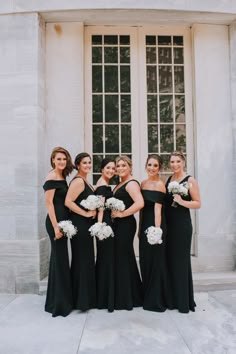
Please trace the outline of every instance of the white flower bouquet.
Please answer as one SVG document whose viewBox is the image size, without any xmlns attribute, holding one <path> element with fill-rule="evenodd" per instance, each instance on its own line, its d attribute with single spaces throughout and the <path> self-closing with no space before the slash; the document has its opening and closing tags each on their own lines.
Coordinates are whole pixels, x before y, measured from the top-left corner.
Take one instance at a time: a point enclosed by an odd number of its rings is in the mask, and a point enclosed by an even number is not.
<svg viewBox="0 0 236 354">
<path fill-rule="evenodd" d="M 71 220 L 63 220 L 65 221 L 60 221 L 58 224 L 58 226 L 65 237 L 72 239 L 71 238 L 77 233 L 77 228 L 72 224 Z"/>
<path fill-rule="evenodd" d="M 104 206 L 103 197 L 101 196 L 89 195 L 86 199 L 82 200 L 80 204 L 86 209 L 89 210 L 94 210 L 105 207 Z"/>
<path fill-rule="evenodd" d="M 161 228 L 159 227 L 149 226 L 145 231 L 145 232 L 147 236 L 148 243 L 152 245 L 158 244 L 162 244 L 162 236 L 163 232 Z"/>
<path fill-rule="evenodd" d="M 172 181 L 174 182 L 170 182 L 168 186 L 168 192 L 174 194 L 178 194 L 182 196 L 184 196 L 188 195 L 188 190 L 190 186 L 188 182 L 180 183 L 176 182 L 178 181 Z M 174 200 L 172 204 L 173 207 L 177 207 L 179 205 Z"/>
<path fill-rule="evenodd" d="M 111 197 L 106 200 L 105 207 L 114 211 L 124 211 L 125 209 L 125 205 L 122 200 L 116 199 L 118 198 Z"/>
<path fill-rule="evenodd" d="M 112 228 L 104 222 L 97 222 L 89 228 L 89 233 L 90 231 L 91 236 L 96 236 L 99 240 L 103 240 L 109 237 L 114 237 L 114 234 Z"/>
</svg>

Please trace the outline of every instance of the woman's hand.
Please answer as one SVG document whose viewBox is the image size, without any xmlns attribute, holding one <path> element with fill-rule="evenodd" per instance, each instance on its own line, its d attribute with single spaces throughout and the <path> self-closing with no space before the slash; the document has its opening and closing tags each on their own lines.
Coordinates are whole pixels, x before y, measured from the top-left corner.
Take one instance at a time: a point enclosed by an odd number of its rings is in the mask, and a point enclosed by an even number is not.
<svg viewBox="0 0 236 354">
<path fill-rule="evenodd" d="M 174 201 L 180 205 L 183 205 L 184 201 L 180 195 L 178 194 L 173 194 L 173 201 Z"/>
<path fill-rule="evenodd" d="M 97 213 L 97 211 L 95 210 L 90 210 L 86 212 L 86 217 L 90 218 L 89 217 L 95 218 Z"/>
<path fill-rule="evenodd" d="M 124 212 L 122 211 L 112 211 L 111 216 L 113 218 L 123 218 L 124 216 Z"/>
<path fill-rule="evenodd" d="M 63 234 L 58 226 L 55 226 L 54 229 L 55 237 L 56 239 L 60 239 L 63 235 Z"/>
</svg>

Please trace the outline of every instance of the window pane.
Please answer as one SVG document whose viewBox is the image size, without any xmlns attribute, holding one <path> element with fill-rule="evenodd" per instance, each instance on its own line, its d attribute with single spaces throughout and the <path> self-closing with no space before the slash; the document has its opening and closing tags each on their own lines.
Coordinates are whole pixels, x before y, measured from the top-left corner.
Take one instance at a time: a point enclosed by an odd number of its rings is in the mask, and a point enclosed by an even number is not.
<svg viewBox="0 0 236 354">
<path fill-rule="evenodd" d="M 103 126 L 101 125 L 93 125 L 93 152 L 98 153 L 102 153 L 103 151 L 103 139 L 102 141 L 103 135 Z"/>
<path fill-rule="evenodd" d="M 130 63 L 130 48 L 128 47 L 120 47 L 120 62 L 123 63 Z"/>
<path fill-rule="evenodd" d="M 156 48 L 154 47 L 147 47 L 146 50 L 146 63 L 149 64 L 156 64 Z"/>
<path fill-rule="evenodd" d="M 169 95 L 160 95 L 160 122 L 173 122 L 173 97 Z"/>
<path fill-rule="evenodd" d="M 93 115 L 93 122 L 102 122 L 103 118 L 103 110 L 102 99 L 102 95 L 93 95 L 92 97 Z"/>
<path fill-rule="evenodd" d="M 173 125 L 161 125 L 160 128 L 160 137 L 161 143 L 160 141 L 161 152 L 164 153 L 171 153 L 174 149 L 174 142 L 173 129 Z"/>
<path fill-rule="evenodd" d="M 131 152 L 131 126 L 129 125 L 122 125 L 121 128 L 121 152 L 125 154 L 127 154 Z"/>
<path fill-rule="evenodd" d="M 148 95 L 147 98 L 147 109 L 148 121 L 149 123 L 153 122 L 157 122 L 158 120 L 158 114 L 157 99 L 157 95 Z"/>
<path fill-rule="evenodd" d="M 119 129 L 118 125 L 106 125 L 105 128 L 105 149 L 106 153 L 119 153 Z"/>
<path fill-rule="evenodd" d="M 181 122 L 185 122 L 185 97 L 183 96 L 175 96 L 175 103 L 176 117 L 176 121 L 177 123 Z"/>
<path fill-rule="evenodd" d="M 172 62 L 172 55 L 171 48 L 161 47 L 159 47 L 158 50 L 158 58 L 159 64 L 171 64 Z"/>
<path fill-rule="evenodd" d="M 121 92 L 130 92 L 130 66 L 121 66 L 120 69 L 120 88 Z"/>
<path fill-rule="evenodd" d="M 118 36 L 116 35 L 104 35 L 104 42 L 105 46 L 107 43 L 107 45 L 118 44 Z"/>
<path fill-rule="evenodd" d="M 121 95 L 121 122 L 131 122 L 131 96 L 129 95 Z"/>
<path fill-rule="evenodd" d="M 172 67 L 170 66 L 159 66 L 159 91 L 163 93 L 170 93 L 173 91 L 172 86 Z"/>
<path fill-rule="evenodd" d="M 178 93 L 183 93 L 184 91 L 184 67 L 182 66 L 175 66 L 174 69 L 174 76 L 175 92 Z"/>
<path fill-rule="evenodd" d="M 92 69 L 92 91 L 95 92 L 102 92 L 102 66 L 93 66 Z"/>
<path fill-rule="evenodd" d="M 150 93 L 156 93 L 157 91 L 157 75 L 156 66 L 147 66 L 147 92 Z"/>
<path fill-rule="evenodd" d="M 98 45 L 102 44 L 102 36 L 100 35 L 93 35 L 92 38 L 92 45 Z"/>
<path fill-rule="evenodd" d="M 99 173 L 100 173 L 101 167 L 101 162 L 103 158 L 103 155 L 94 155 L 93 158 L 93 171 Z"/>
<path fill-rule="evenodd" d="M 95 63 L 102 63 L 102 47 L 93 47 L 92 50 L 92 62 Z"/>
<path fill-rule="evenodd" d="M 156 36 L 146 36 L 146 45 L 156 45 Z"/>
<path fill-rule="evenodd" d="M 105 66 L 105 92 L 118 92 L 118 67 L 116 66 Z"/>
<path fill-rule="evenodd" d="M 158 151 L 158 126 L 156 125 L 148 125 L 148 152 L 151 153 L 157 153 Z"/>
<path fill-rule="evenodd" d="M 183 64 L 184 62 L 183 52 L 183 48 L 174 48 L 174 64 Z"/>
<path fill-rule="evenodd" d="M 163 162 L 161 171 L 164 172 L 168 172 L 170 171 L 169 160 L 170 156 L 169 154 L 167 155 L 163 154 L 161 155 L 162 159 Z"/>
<path fill-rule="evenodd" d="M 105 122 L 118 122 L 119 118 L 118 105 L 118 95 L 105 95 Z"/>
<path fill-rule="evenodd" d="M 171 36 L 158 36 L 158 45 L 171 45 Z"/>
<path fill-rule="evenodd" d="M 118 61 L 118 47 L 105 47 L 104 50 L 104 62 L 107 63 L 117 63 Z"/>
<path fill-rule="evenodd" d="M 183 36 L 174 36 L 173 39 L 173 43 L 174 45 L 178 45 L 183 46 Z"/>
<path fill-rule="evenodd" d="M 123 45 L 129 45 L 130 43 L 130 36 L 128 35 L 121 35 L 120 38 L 120 44 Z"/>
<path fill-rule="evenodd" d="M 182 152 L 186 152 L 186 128 L 184 124 L 178 124 L 180 125 L 176 125 L 176 149 L 182 151 Z"/>
</svg>

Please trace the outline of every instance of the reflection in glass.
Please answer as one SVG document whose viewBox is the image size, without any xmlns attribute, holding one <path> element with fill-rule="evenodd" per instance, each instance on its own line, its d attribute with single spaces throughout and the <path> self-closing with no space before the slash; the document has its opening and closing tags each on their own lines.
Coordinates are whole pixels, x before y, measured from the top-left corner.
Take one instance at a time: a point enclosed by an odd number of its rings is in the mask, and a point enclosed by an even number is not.
<svg viewBox="0 0 236 354">
<path fill-rule="evenodd" d="M 100 173 L 101 167 L 101 162 L 103 158 L 103 155 L 93 155 L 93 171 L 98 173 L 99 171 Z"/>
<path fill-rule="evenodd" d="M 92 50 L 92 62 L 95 63 L 102 63 L 102 47 L 93 47 Z"/>
<path fill-rule="evenodd" d="M 182 66 L 175 66 L 174 69 L 174 76 L 175 92 L 178 93 L 183 93 L 184 91 L 184 67 Z"/>
<path fill-rule="evenodd" d="M 174 64 L 182 64 L 184 63 L 183 48 L 174 48 Z"/>
<path fill-rule="evenodd" d="M 119 118 L 118 107 L 118 95 L 105 95 L 105 122 L 118 122 Z"/>
<path fill-rule="evenodd" d="M 171 64 L 172 62 L 172 55 L 171 48 L 161 47 L 159 47 L 158 50 L 158 58 L 159 64 Z"/>
<path fill-rule="evenodd" d="M 121 122 L 131 122 L 131 95 L 121 95 Z"/>
<path fill-rule="evenodd" d="M 147 108 L 148 122 L 150 123 L 159 121 L 158 120 L 158 114 L 157 99 L 157 95 L 148 95 L 147 98 Z"/>
<path fill-rule="evenodd" d="M 160 122 L 173 122 L 173 96 L 171 95 L 160 95 Z"/>
<path fill-rule="evenodd" d="M 102 122 L 103 118 L 103 112 L 102 95 L 93 95 L 92 98 L 92 105 L 93 113 L 92 118 L 93 116 L 93 122 Z"/>
<path fill-rule="evenodd" d="M 105 92 L 118 92 L 118 67 L 116 66 L 110 66 L 106 65 L 108 66 L 104 66 L 105 72 Z"/>
<path fill-rule="evenodd" d="M 148 152 L 151 153 L 157 153 L 158 151 L 158 126 L 156 125 L 148 125 Z"/>
<path fill-rule="evenodd" d="M 147 69 L 147 92 L 150 93 L 157 93 L 157 75 L 156 66 L 147 66 L 146 71 Z"/>
<path fill-rule="evenodd" d="M 112 45 L 118 44 L 118 36 L 116 35 L 104 35 L 104 44 L 106 45 L 110 45 L 114 44 Z"/>
<path fill-rule="evenodd" d="M 106 125 L 105 128 L 105 149 L 106 153 L 118 153 L 119 151 L 119 129 L 118 125 Z"/>
<path fill-rule="evenodd" d="M 180 124 L 176 125 L 176 149 L 182 151 L 182 152 L 186 152 L 186 128 L 184 124 Z"/>
<path fill-rule="evenodd" d="M 120 66 L 120 91 L 123 92 L 130 92 L 130 66 Z"/>
<path fill-rule="evenodd" d="M 158 36 L 158 45 L 171 45 L 171 36 Z"/>
<path fill-rule="evenodd" d="M 175 103 L 176 117 L 176 121 L 177 123 L 181 122 L 185 122 L 185 96 L 181 96 L 183 95 L 179 96 L 175 96 Z"/>
<path fill-rule="evenodd" d="M 160 128 L 160 148 L 162 153 L 171 153 L 174 149 L 174 142 L 173 129 L 173 125 L 161 125 Z"/>
<path fill-rule="evenodd" d="M 127 125 L 121 125 L 121 152 L 124 154 L 130 153 L 131 151 L 131 126 L 126 124 Z"/>
<path fill-rule="evenodd" d="M 146 47 L 146 63 L 149 64 L 156 64 L 156 48 L 154 47 Z"/>
<path fill-rule="evenodd" d="M 120 63 L 130 63 L 130 48 L 128 47 L 120 47 Z"/>
<path fill-rule="evenodd" d="M 104 62 L 107 63 L 118 63 L 118 47 L 104 47 Z"/>
<path fill-rule="evenodd" d="M 170 66 L 166 66 L 162 65 L 164 66 L 159 66 L 159 91 L 163 93 L 170 93 L 173 91 L 172 84 L 172 67 Z"/>
<path fill-rule="evenodd" d="M 161 172 L 169 172 L 170 170 L 169 161 L 170 157 L 169 153 L 168 155 L 166 154 L 161 154 L 161 157 L 163 162 Z"/>
<path fill-rule="evenodd" d="M 103 151 L 103 126 L 101 125 L 93 125 L 93 152 L 98 153 L 102 153 Z"/>
<path fill-rule="evenodd" d="M 102 92 L 102 66 L 92 66 L 92 89 L 93 93 L 96 92 Z"/>
</svg>

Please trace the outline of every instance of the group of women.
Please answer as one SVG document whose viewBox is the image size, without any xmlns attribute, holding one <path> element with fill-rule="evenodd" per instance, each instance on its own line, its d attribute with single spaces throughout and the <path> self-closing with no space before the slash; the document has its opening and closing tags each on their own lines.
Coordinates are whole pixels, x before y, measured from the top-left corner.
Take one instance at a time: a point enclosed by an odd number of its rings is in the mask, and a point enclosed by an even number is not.
<svg viewBox="0 0 236 354">
<path fill-rule="evenodd" d="M 162 312 L 168 309 L 177 309 L 184 314 L 195 310 L 190 255 L 192 232 L 190 209 L 200 208 L 200 198 L 198 184 L 194 178 L 185 173 L 185 158 L 181 152 L 173 152 L 170 156 L 170 166 L 173 172 L 165 184 L 160 178 L 161 158 L 155 154 L 148 156 L 146 163 L 147 179 L 140 184 L 132 175 L 132 163 L 128 156 L 121 156 L 114 160 L 105 157 L 101 165 L 101 175 L 94 189 L 87 178 L 91 170 L 91 156 L 84 152 L 77 155 L 73 164 L 69 152 L 60 146 L 52 150 L 51 159 L 52 168 L 47 177 L 44 186 L 47 211 L 46 227 L 51 243 L 51 254 L 45 310 L 55 316 L 66 316 L 74 309 L 86 311 L 92 308 L 106 309 L 110 312 L 123 309 L 130 310 L 141 305 L 146 310 Z M 90 195 L 101 195 L 104 201 L 111 197 L 123 201 L 126 208 L 122 211 L 105 209 L 87 210 L 80 203 Z M 90 234 L 89 229 L 96 221 L 103 222 L 112 227 L 115 236 L 96 241 L 96 262 L 94 251 L 94 241 Z M 69 266 L 67 240 L 58 226 L 59 221 L 70 219 L 78 232 L 71 240 L 72 260 Z M 150 244 L 147 239 L 146 231 L 149 226 L 160 227 L 163 231 L 161 244 Z M 140 210 L 139 241 L 140 273 L 137 265 L 133 246 L 133 242 L 136 231 L 136 221 L 134 214 Z M 168 193 L 168 184 L 173 181 L 181 183 L 188 182 L 188 193 L 184 196 Z M 115 174 L 119 176 L 119 182 L 112 191 L 109 182 Z M 78 171 L 68 186 L 65 179 L 72 171 L 74 167 Z M 177 208 L 172 206 L 173 201 L 178 204 Z"/>
</svg>

